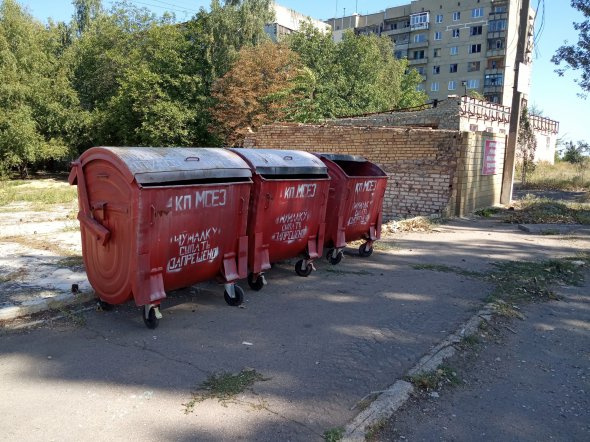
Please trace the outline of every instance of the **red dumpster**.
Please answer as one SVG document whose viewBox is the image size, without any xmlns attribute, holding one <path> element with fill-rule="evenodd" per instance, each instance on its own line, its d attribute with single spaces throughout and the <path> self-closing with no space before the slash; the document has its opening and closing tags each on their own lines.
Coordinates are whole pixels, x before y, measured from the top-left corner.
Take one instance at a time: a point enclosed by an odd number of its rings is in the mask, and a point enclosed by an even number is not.
<svg viewBox="0 0 590 442">
<path fill-rule="evenodd" d="M 314 268 L 313 260 L 322 256 L 325 224 L 324 220 L 330 182 L 325 165 L 315 156 L 305 152 L 289 150 L 255 149 L 231 149 L 243 158 L 250 166 L 253 173 L 253 185 L 249 213 L 248 229 L 249 239 L 248 266 L 249 270 L 248 283 L 253 290 L 260 290 L 266 282 L 263 273 L 271 267 L 271 263 L 298 256 L 304 254 L 304 259 L 299 260 L 295 266 L 296 273 L 301 276 L 308 276 Z"/>
<path fill-rule="evenodd" d="M 348 242 L 364 239 L 367 241 L 359 247 L 359 255 L 365 257 L 371 255 L 373 250 L 373 242 L 380 238 L 382 218 L 382 204 L 387 182 L 387 175 L 376 165 L 359 156 L 335 154 L 316 154 L 327 167 L 331 182 L 326 217 L 326 245 L 329 249 L 327 253 L 327 259 L 333 264 L 339 263 L 342 258 L 342 251 Z"/>
<path fill-rule="evenodd" d="M 217 277 L 225 286 L 224 300 L 231 305 L 239 305 L 243 299 L 243 290 L 233 283 L 247 274 L 247 219 L 251 180 L 251 169 L 240 157 L 224 149 L 200 148 L 140 148 L 96 147 L 88 150 L 73 164 L 69 179 L 70 184 L 77 185 L 83 256 L 89 280 L 104 307 L 134 299 L 136 304 L 144 307 L 143 318 L 148 327 L 155 328 L 161 316 L 159 306 L 168 291 L 188 286 Z"/>
</svg>

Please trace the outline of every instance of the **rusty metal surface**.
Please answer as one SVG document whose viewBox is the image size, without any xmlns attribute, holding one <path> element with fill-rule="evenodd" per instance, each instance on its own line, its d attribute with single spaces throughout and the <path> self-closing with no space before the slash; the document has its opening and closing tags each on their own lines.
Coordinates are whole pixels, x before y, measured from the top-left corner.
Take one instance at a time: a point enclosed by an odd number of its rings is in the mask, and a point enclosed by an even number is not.
<svg viewBox="0 0 590 442">
<path fill-rule="evenodd" d="M 87 207 L 87 212 L 80 210 L 81 228 L 83 256 L 90 283 L 102 300 L 112 304 L 120 304 L 133 298 L 138 306 L 158 302 L 165 298 L 167 291 L 187 286 L 216 277 L 229 283 L 246 276 L 246 257 L 247 253 L 246 228 L 251 181 L 166 186 L 144 187 L 129 179 L 138 169 L 129 170 L 127 162 L 121 161 L 120 151 L 94 147 L 82 155 L 71 182 L 85 183 L 86 192 L 79 192 L 80 208 Z M 97 237 L 96 231 L 87 226 L 95 224 L 108 231 L 108 237 Z M 231 164 L 246 166 L 237 156 L 220 149 L 223 155 L 234 157 Z M 148 149 L 144 158 L 154 159 L 154 149 Z M 181 149 L 169 149 L 175 151 L 170 157 L 179 158 Z M 150 170 L 165 170 L 163 165 L 154 165 Z M 243 180 L 243 170 L 236 167 L 239 179 Z M 138 149 L 134 149 L 133 158 L 142 157 Z M 221 178 L 228 179 L 222 170 Z"/>
<path fill-rule="evenodd" d="M 326 235 L 325 242 L 327 246 L 339 248 L 345 247 L 347 242 L 363 239 L 374 240 L 380 237 L 383 198 L 387 182 L 387 175 L 376 165 L 368 161 L 329 159 L 328 155 L 317 154 L 326 165 L 331 178 L 326 217 Z"/>
<path fill-rule="evenodd" d="M 295 174 L 318 175 L 325 175 L 327 172 L 325 165 L 313 155 L 307 152 L 292 150 L 256 149 L 238 148 L 240 149 L 228 149 L 237 153 L 249 163 L 254 171 L 261 175 L 291 175 Z"/>
</svg>

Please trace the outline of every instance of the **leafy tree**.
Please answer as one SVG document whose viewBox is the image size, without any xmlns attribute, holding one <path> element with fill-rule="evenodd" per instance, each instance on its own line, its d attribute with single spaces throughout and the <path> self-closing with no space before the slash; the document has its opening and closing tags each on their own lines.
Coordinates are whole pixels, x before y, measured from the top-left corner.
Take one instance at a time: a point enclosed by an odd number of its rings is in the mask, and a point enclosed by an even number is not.
<svg viewBox="0 0 590 442">
<path fill-rule="evenodd" d="M 588 159 L 587 154 L 590 153 L 590 146 L 587 142 L 583 141 L 578 141 L 576 145 L 573 141 L 568 141 L 564 143 L 563 160 L 573 164 L 579 165 L 583 165 Z"/>
<path fill-rule="evenodd" d="M 213 87 L 213 98 L 217 101 L 211 113 L 218 124 L 213 129 L 229 144 L 238 144 L 248 131 L 257 129 L 263 124 L 285 119 L 287 110 L 297 98 L 294 93 L 295 82 L 302 67 L 298 56 L 283 44 L 277 44 L 267 41 L 255 47 L 245 47 L 240 51 L 237 59 L 232 68 L 221 78 L 216 81 Z"/>
<path fill-rule="evenodd" d="M 565 44 L 559 47 L 551 60 L 554 64 L 560 66 L 562 62 L 566 65 L 555 70 L 561 77 L 569 69 L 577 70 L 581 71 L 581 79 L 575 81 L 580 85 L 583 92 L 581 95 L 586 96 L 590 89 L 590 0 L 570 0 L 571 6 L 581 12 L 586 19 L 580 23 L 573 23 L 574 29 L 579 31 L 579 39 L 577 45 L 568 45 L 566 40 Z"/>
<path fill-rule="evenodd" d="M 68 69 L 60 60 L 59 39 L 55 37 L 60 29 L 53 27 L 46 29 L 41 23 L 36 21 L 13 0 L 3 0 L 0 4 L 0 94 L 0 170 L 18 170 L 22 175 L 26 175 L 29 167 L 43 161 L 65 159 L 70 153 L 70 148 L 74 143 L 84 119 L 84 114 L 80 112 L 78 99 L 68 80 Z"/>
<path fill-rule="evenodd" d="M 537 143 L 533 128 L 529 118 L 529 112 L 526 107 L 521 110 L 520 123 L 517 139 L 517 154 L 520 160 L 521 182 L 525 186 L 528 175 L 534 171 L 535 167 L 534 159 L 537 146 Z"/>
</svg>

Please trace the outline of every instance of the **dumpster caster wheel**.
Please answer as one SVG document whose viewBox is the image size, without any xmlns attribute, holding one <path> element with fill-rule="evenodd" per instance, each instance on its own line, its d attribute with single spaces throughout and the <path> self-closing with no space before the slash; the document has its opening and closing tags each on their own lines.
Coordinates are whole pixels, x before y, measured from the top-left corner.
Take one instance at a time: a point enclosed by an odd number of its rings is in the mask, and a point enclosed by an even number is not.
<svg viewBox="0 0 590 442">
<path fill-rule="evenodd" d="M 96 304 L 96 307 L 97 311 L 112 311 L 114 307 L 113 305 L 104 301 L 100 300 L 98 300 Z"/>
<path fill-rule="evenodd" d="M 266 285 L 266 281 L 264 275 L 260 274 L 257 278 L 254 273 L 250 273 L 248 276 L 247 281 L 250 288 L 255 291 L 259 291 Z"/>
<path fill-rule="evenodd" d="M 341 250 L 337 251 L 335 250 L 337 249 L 329 249 L 327 255 L 327 259 L 332 265 L 336 265 L 340 263 L 343 257 L 343 253 Z M 336 255 L 333 254 L 336 252 Z"/>
<path fill-rule="evenodd" d="M 234 285 L 234 291 L 235 297 L 232 298 L 228 292 L 228 289 L 224 290 L 224 298 L 227 304 L 231 306 L 238 306 L 242 304 L 244 299 L 244 293 L 242 288 L 237 285 Z"/>
<path fill-rule="evenodd" d="M 144 308 L 144 311 L 142 315 L 145 324 L 147 328 L 152 329 L 157 328 L 159 324 L 159 320 L 162 316 L 159 310 L 159 306 L 146 305 Z"/>
<path fill-rule="evenodd" d="M 302 277 L 306 277 L 310 275 L 313 269 L 313 267 L 312 263 L 307 263 L 305 270 L 303 267 L 306 261 L 307 260 L 300 260 L 296 262 L 295 268 L 296 274 Z"/>
<path fill-rule="evenodd" d="M 367 257 L 371 256 L 373 252 L 373 248 L 371 247 L 369 248 L 366 242 L 359 247 L 359 255 L 362 257 Z"/>
</svg>

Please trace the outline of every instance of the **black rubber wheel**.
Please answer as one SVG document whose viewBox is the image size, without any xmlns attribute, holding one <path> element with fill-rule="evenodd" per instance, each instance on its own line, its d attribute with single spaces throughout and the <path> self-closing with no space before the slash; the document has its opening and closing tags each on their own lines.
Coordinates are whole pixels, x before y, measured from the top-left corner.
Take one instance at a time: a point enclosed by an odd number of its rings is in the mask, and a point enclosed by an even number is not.
<svg viewBox="0 0 590 442">
<path fill-rule="evenodd" d="M 327 250 L 326 257 L 327 260 L 330 261 L 330 259 L 332 256 L 334 250 L 335 249 L 331 248 Z"/>
<path fill-rule="evenodd" d="M 142 317 L 147 328 L 151 329 L 155 329 L 158 327 L 159 323 L 159 319 L 156 317 L 155 308 L 151 307 L 149 311 L 148 316 L 146 319 L 145 313 L 146 312 L 142 311 Z"/>
<path fill-rule="evenodd" d="M 114 309 L 114 305 L 113 305 L 102 300 L 98 300 L 97 303 L 97 309 L 103 311 L 111 311 Z"/>
<path fill-rule="evenodd" d="M 343 252 L 341 251 L 339 251 L 335 258 L 331 252 L 327 257 L 330 264 L 335 265 L 339 264 L 341 261 L 343 257 Z"/>
<path fill-rule="evenodd" d="M 304 270 L 303 267 L 304 260 L 300 260 L 296 263 L 295 268 L 296 274 L 302 277 L 306 277 L 310 275 L 313 269 L 311 263 L 308 263 L 306 268 Z"/>
<path fill-rule="evenodd" d="M 231 298 L 228 293 L 224 289 L 224 298 L 227 304 L 231 306 L 238 306 L 242 304 L 244 299 L 244 293 L 242 289 L 242 288 L 235 284 L 234 288 L 235 298 Z"/>
<path fill-rule="evenodd" d="M 255 280 L 255 276 L 253 272 L 248 275 L 247 281 L 250 288 L 255 291 L 260 291 L 264 286 L 264 281 L 262 275 L 259 275 Z"/>
<path fill-rule="evenodd" d="M 359 248 L 359 255 L 362 257 L 367 257 L 371 256 L 373 252 L 373 248 L 367 248 L 367 243 L 363 243 Z"/>
</svg>

